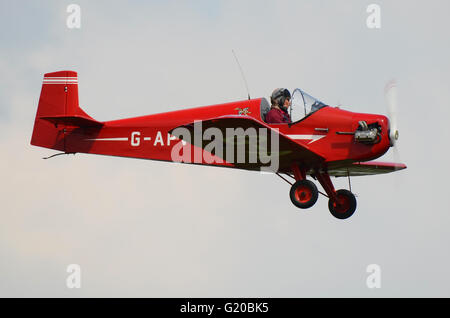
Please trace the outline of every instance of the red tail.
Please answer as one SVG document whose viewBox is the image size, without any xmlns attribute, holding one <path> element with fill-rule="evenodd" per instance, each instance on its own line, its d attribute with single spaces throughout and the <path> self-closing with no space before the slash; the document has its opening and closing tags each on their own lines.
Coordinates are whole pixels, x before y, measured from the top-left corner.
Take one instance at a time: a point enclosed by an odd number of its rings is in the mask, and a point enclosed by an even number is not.
<svg viewBox="0 0 450 318">
<path fill-rule="evenodd" d="M 77 73 L 73 71 L 59 71 L 61 72 L 48 73 L 44 75 L 43 83 L 37 111 L 31 142 L 32 145 L 65 151 L 65 144 L 64 140 L 65 132 L 65 128 L 69 126 L 74 127 L 101 126 L 102 123 L 94 120 L 79 107 L 78 96 L 78 82 Z"/>
</svg>

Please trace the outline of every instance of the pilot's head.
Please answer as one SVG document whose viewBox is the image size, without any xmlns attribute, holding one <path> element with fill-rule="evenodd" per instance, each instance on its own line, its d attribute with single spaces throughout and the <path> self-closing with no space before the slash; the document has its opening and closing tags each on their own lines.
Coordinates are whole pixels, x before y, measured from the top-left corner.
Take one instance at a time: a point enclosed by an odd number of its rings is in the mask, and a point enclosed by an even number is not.
<svg viewBox="0 0 450 318">
<path fill-rule="evenodd" d="M 273 92 L 271 96 L 271 102 L 273 106 L 277 106 L 286 111 L 287 109 L 290 105 L 291 95 L 288 89 L 282 88 L 278 88 L 273 91 Z"/>
</svg>

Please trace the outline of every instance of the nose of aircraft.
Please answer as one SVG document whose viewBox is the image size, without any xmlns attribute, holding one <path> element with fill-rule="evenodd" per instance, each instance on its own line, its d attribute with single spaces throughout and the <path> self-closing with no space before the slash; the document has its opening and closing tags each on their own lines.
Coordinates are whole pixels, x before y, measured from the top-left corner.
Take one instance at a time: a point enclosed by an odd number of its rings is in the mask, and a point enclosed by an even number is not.
<svg viewBox="0 0 450 318">
<path fill-rule="evenodd" d="M 382 128 L 382 134 L 388 138 L 389 138 L 390 146 L 394 146 L 395 142 L 398 138 L 398 130 L 394 130 L 390 121 L 387 116 L 380 115 L 378 121 L 380 124 Z"/>
<path fill-rule="evenodd" d="M 390 135 L 390 121 L 388 117 L 380 114 L 356 114 L 353 118 L 353 125 L 358 127 L 355 133 L 355 141 L 369 146 L 364 148 L 367 152 L 360 156 L 368 159 L 366 160 L 371 160 L 379 157 L 386 153 L 392 145 Z M 363 149 L 362 147 L 357 149 Z"/>
<path fill-rule="evenodd" d="M 389 138 L 391 147 L 395 146 L 395 144 L 399 137 L 399 132 L 395 124 L 389 121 L 389 129 L 388 127 L 389 134 Z"/>
</svg>

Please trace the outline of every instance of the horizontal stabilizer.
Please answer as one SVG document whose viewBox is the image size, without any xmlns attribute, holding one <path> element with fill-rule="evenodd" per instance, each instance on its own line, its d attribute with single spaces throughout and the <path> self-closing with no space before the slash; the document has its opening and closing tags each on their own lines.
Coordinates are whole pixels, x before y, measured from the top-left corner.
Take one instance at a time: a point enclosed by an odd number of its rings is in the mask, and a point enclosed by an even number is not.
<svg viewBox="0 0 450 318">
<path fill-rule="evenodd" d="M 75 116 L 49 116 L 41 117 L 39 118 L 50 122 L 56 125 L 64 125 L 82 127 L 99 127 L 103 126 L 103 123 L 97 121 L 91 118 L 80 116 Z"/>
</svg>

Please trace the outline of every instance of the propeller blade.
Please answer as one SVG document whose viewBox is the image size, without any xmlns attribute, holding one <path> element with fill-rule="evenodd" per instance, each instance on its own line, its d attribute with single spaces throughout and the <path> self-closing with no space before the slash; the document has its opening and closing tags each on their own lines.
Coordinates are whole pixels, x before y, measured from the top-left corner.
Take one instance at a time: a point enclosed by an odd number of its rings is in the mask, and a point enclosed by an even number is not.
<svg viewBox="0 0 450 318">
<path fill-rule="evenodd" d="M 395 146 L 395 144 L 399 137 L 397 117 L 398 115 L 397 87 L 396 80 L 392 80 L 388 82 L 385 88 L 385 97 L 387 102 L 388 110 L 388 115 L 390 123 L 390 136 L 391 146 Z"/>
</svg>

